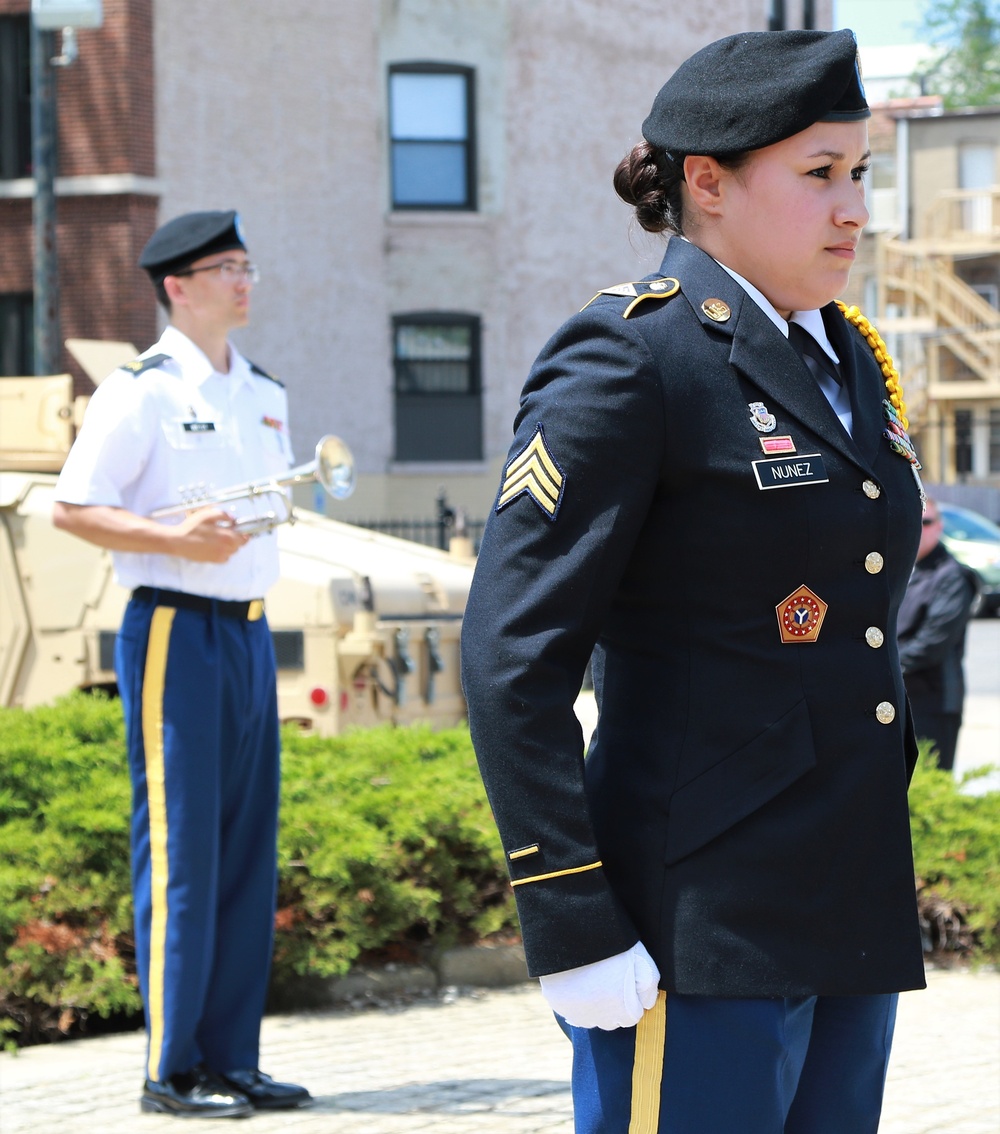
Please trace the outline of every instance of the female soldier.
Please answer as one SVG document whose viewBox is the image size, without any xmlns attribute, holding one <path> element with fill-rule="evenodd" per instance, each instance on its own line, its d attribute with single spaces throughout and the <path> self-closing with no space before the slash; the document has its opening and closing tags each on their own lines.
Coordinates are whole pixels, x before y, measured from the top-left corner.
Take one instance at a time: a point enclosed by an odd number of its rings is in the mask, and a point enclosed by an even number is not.
<svg viewBox="0 0 1000 1134">
<path fill-rule="evenodd" d="M 574 1042 L 573 1090 L 578 1132 L 695 1134 L 864 1134 L 877 1128 L 898 991 L 924 985 L 905 795 L 915 753 L 893 630 L 920 533 L 921 494 L 895 369 L 867 319 L 832 302 L 845 287 L 863 225 L 868 114 L 851 31 L 743 33 L 712 44 L 685 62 L 657 95 L 639 144 L 618 168 L 614 184 L 645 229 L 672 233 L 659 275 L 604 290 L 547 343 L 527 380 L 500 491 L 487 526 L 463 631 L 464 676 L 474 743 L 509 861 L 529 967 Z M 600 721 L 586 760 L 573 705 L 591 651 Z"/>
</svg>

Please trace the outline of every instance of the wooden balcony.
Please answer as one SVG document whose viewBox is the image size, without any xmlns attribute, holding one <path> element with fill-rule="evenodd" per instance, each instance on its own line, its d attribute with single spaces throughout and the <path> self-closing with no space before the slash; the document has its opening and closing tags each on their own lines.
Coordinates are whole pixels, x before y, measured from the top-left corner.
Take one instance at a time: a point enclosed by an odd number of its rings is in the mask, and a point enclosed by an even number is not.
<svg viewBox="0 0 1000 1134">
<path fill-rule="evenodd" d="M 1000 185 L 989 189 L 957 190 L 940 193 L 920 222 L 917 242 L 925 242 L 933 248 L 957 254 L 963 253 L 986 254 L 1000 253 Z"/>
</svg>

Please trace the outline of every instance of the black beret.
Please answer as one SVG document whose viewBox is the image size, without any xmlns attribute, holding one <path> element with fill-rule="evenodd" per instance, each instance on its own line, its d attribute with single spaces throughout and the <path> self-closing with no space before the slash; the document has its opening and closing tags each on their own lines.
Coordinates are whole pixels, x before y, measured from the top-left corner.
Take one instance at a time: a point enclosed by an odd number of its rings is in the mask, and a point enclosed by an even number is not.
<svg viewBox="0 0 1000 1134">
<path fill-rule="evenodd" d="M 188 213 L 175 218 L 161 226 L 148 241 L 139 258 L 139 266 L 146 270 L 155 283 L 161 282 L 165 276 L 178 272 L 197 260 L 213 253 L 236 249 L 246 250 L 239 214 L 233 210 Z"/>
<path fill-rule="evenodd" d="M 792 136 L 819 121 L 856 121 L 870 116 L 861 79 L 856 38 L 851 30 L 829 32 L 803 30 L 741 33 L 713 42 L 682 63 L 659 92 L 642 127 L 643 136 L 651 144 L 673 154 L 727 155 L 767 146 Z"/>
</svg>

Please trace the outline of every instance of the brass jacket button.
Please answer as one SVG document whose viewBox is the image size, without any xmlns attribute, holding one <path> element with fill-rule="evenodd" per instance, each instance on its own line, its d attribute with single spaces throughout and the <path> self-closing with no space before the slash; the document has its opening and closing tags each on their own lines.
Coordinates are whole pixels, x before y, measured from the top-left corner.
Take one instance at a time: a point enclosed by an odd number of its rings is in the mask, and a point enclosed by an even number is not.
<svg viewBox="0 0 1000 1134">
<path fill-rule="evenodd" d="M 883 645 L 884 641 L 884 634 L 878 627 L 869 627 L 865 633 L 865 638 L 868 645 L 873 648 L 877 648 Z"/>
<path fill-rule="evenodd" d="M 878 485 L 870 479 L 865 479 L 862 486 L 864 493 L 871 500 L 877 499 L 881 496 L 881 491 Z"/>
<path fill-rule="evenodd" d="M 885 701 L 878 704 L 875 711 L 877 719 L 882 724 L 891 724 L 895 718 L 896 712 L 895 707 L 890 703 Z"/>
<path fill-rule="evenodd" d="M 871 574 L 877 574 L 883 569 L 884 563 L 883 556 L 877 552 L 871 552 L 866 557 L 864 562 L 866 571 Z"/>
</svg>

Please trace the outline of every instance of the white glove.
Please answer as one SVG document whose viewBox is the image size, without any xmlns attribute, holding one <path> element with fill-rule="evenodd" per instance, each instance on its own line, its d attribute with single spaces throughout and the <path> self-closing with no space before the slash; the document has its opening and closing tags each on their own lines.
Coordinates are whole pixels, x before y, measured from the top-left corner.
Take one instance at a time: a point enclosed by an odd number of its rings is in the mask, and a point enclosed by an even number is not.
<svg viewBox="0 0 1000 1134">
<path fill-rule="evenodd" d="M 541 977 L 540 981 L 542 992 L 551 1009 L 573 1026 L 609 1030 L 631 1027 L 637 1024 L 645 1011 L 653 1007 L 657 999 L 659 974 L 657 967 L 641 942 L 637 942 L 630 950 L 594 963 Z"/>
</svg>

